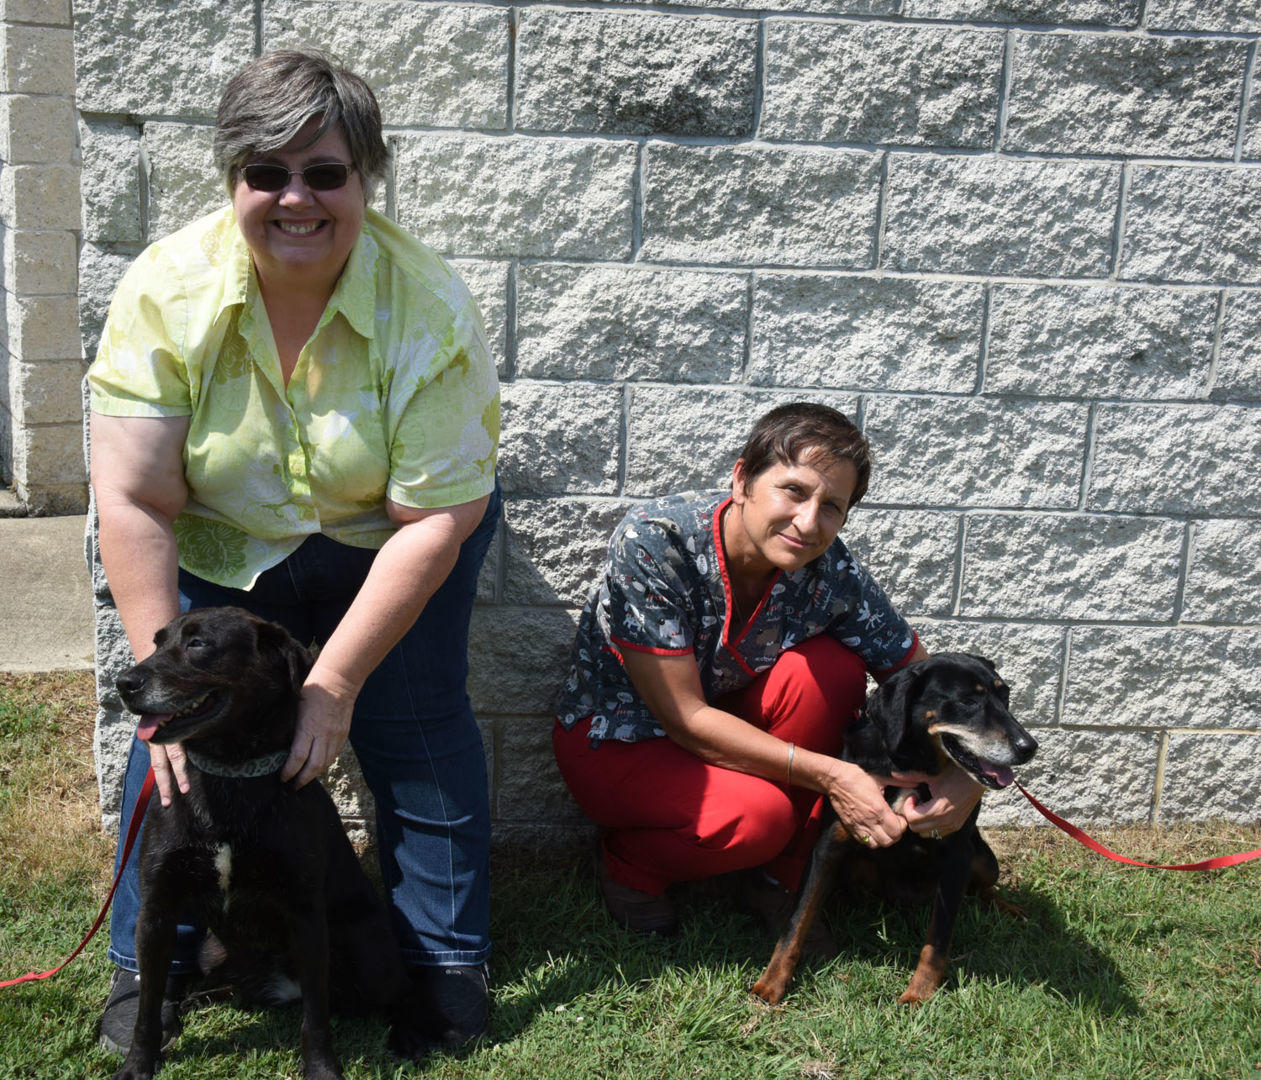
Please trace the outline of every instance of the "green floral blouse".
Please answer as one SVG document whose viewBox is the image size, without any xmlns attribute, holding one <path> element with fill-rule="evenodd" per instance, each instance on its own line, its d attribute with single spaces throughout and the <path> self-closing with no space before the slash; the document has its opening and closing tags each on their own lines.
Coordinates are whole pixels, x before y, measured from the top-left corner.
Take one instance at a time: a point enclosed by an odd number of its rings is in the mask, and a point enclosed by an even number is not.
<svg viewBox="0 0 1261 1080">
<path fill-rule="evenodd" d="M 182 567 L 203 578 L 228 587 L 249 588 L 261 572 L 278 563 L 316 531 L 354 547 L 379 548 L 393 532 L 384 500 L 419 508 L 450 506 L 480 498 L 493 490 L 499 431 L 499 387 L 480 314 L 464 283 L 438 255 L 371 209 L 329 304 L 286 386 L 249 252 L 229 206 L 152 245 L 139 256 L 118 287 L 89 378 L 92 411 L 113 416 L 191 418 L 183 458 L 190 499 L 174 524 Z"/>
</svg>

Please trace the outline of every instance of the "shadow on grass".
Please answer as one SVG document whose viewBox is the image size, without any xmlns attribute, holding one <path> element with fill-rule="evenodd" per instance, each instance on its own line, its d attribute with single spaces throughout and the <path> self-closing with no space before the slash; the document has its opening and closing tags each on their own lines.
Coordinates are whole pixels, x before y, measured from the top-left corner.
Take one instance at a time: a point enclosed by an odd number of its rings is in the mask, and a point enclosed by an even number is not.
<svg viewBox="0 0 1261 1080">
<path fill-rule="evenodd" d="M 733 1028 L 766 1012 L 746 992 L 769 957 L 774 942 L 762 927 L 736 909 L 731 882 L 719 880 L 679 888 L 676 892 L 684 929 L 672 940 L 637 937 L 615 926 L 603 909 L 587 855 L 572 852 L 497 856 L 493 872 L 492 1042 L 509 1043 L 524 1037 L 545 1015 L 578 1009 L 633 1012 L 656 1009 L 663 998 L 707 999 L 706 1008 L 676 1010 L 682 1024 L 709 1023 L 717 1001 L 723 1013 L 714 1031 L 682 1029 L 684 1039 L 726 1038 Z M 1033 985 L 1100 1017 L 1133 1014 L 1140 1010 L 1117 966 L 1067 923 L 1053 897 L 1019 887 L 1004 896 L 1029 914 L 1025 922 L 967 899 L 956 930 L 950 978 L 941 994 L 952 995 L 963 985 L 1019 990 Z M 826 912 L 839 949 L 837 960 L 803 964 L 783 1008 L 795 1014 L 842 1008 L 885 1015 L 912 972 L 927 923 L 927 909 L 894 910 L 867 899 L 837 895 Z M 237 1075 L 235 1062 L 261 1058 L 238 1075 L 269 1075 L 297 1064 L 302 1014 L 297 1006 L 254 1012 L 218 1003 L 194 1007 L 165 1063 L 176 1075 Z M 56 1036 L 85 1050 L 91 1075 L 109 1076 L 117 1064 L 95 1049 L 97 1012 L 106 988 L 102 975 L 98 1000 L 84 982 L 95 982 L 104 962 L 91 962 L 92 979 L 26 989 L 5 1001 L 8 1023 L 29 1031 L 32 1044 L 48 1037 L 48 1018 L 60 1016 Z M 412 1067 L 389 1054 L 384 1019 L 335 1018 L 334 1043 L 340 1059 L 353 1073 L 384 1077 L 409 1074 Z"/>
<path fill-rule="evenodd" d="M 726 980 L 746 1005 L 756 1005 L 746 992 L 769 958 L 775 941 L 756 921 L 738 911 L 731 882 L 719 880 L 674 889 L 683 925 L 679 936 L 667 940 L 636 936 L 615 926 L 604 911 L 588 860 L 572 856 L 539 861 L 502 860 L 496 868 L 496 952 L 492 964 L 495 985 L 512 990 L 499 999 L 494 1025 L 496 1039 L 511 1039 L 526 1030 L 538 1014 L 561 1009 L 585 995 L 659 979 L 668 971 Z M 1099 1015 L 1135 1014 L 1140 1007 L 1113 961 L 1068 925 L 1053 900 L 1032 891 L 1015 890 L 1003 896 L 1026 912 L 1026 921 L 966 898 L 954 936 L 950 974 L 941 994 L 950 994 L 960 980 L 993 985 L 1038 986 Z M 928 908 L 892 909 L 870 898 L 837 893 L 828 904 L 827 917 L 839 950 L 836 960 L 801 964 L 797 982 L 850 981 L 852 971 L 877 972 L 879 983 L 898 982 L 893 999 L 911 976 L 927 931 Z M 852 979 L 865 994 L 872 977 Z M 791 1006 L 795 991 L 791 987 L 785 1005 Z"/>
</svg>

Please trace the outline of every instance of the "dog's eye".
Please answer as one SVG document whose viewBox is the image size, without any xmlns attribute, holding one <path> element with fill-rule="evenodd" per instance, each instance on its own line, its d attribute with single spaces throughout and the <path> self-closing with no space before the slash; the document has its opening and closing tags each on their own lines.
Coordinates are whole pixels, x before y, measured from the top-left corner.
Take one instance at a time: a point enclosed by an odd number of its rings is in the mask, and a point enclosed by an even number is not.
<svg viewBox="0 0 1261 1080">
<path fill-rule="evenodd" d="M 208 647 L 208 643 L 202 639 L 197 637 L 194 637 L 185 642 L 185 648 L 204 648 Z"/>
</svg>

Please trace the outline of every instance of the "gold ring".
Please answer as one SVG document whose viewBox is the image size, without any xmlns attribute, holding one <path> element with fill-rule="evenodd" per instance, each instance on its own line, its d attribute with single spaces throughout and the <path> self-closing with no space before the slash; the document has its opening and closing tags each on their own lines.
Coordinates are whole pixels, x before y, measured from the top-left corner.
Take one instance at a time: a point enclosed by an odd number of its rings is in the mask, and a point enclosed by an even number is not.
<svg viewBox="0 0 1261 1080">
<path fill-rule="evenodd" d="M 859 841 L 865 845 L 870 845 L 872 842 L 872 838 L 869 836 L 858 836 Z"/>
<path fill-rule="evenodd" d="M 932 839 L 937 840 L 941 838 L 941 833 L 935 828 L 930 831 L 929 836 Z"/>
</svg>

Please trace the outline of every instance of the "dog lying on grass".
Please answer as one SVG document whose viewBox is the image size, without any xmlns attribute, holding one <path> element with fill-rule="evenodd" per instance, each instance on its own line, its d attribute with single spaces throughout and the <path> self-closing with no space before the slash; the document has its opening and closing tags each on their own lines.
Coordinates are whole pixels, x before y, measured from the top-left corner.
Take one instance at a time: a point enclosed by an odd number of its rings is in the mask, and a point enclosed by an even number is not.
<svg viewBox="0 0 1261 1080">
<path fill-rule="evenodd" d="M 1013 782 L 1012 767 L 1030 761 L 1038 745 L 1008 711 L 1009 689 L 989 660 L 968 654 L 942 653 L 899 670 L 870 695 L 861 714 L 847 731 L 841 757 L 878 776 L 907 771 L 935 775 L 953 763 L 989 790 L 999 789 Z M 852 839 L 833 814 L 814 850 L 810 869 L 793 915 L 753 993 L 772 1005 L 782 1000 L 799 959 L 805 937 L 833 880 L 841 873 L 850 882 L 898 903 L 933 901 L 927 938 L 916 970 L 899 1001 L 910 1004 L 926 1002 L 944 981 L 955 920 L 965 888 L 974 887 L 984 899 L 997 903 L 994 888 L 999 875 L 998 861 L 976 827 L 979 803 L 961 829 L 940 839 L 927 838 L 908 832 L 891 847 L 871 849 Z M 890 789 L 895 810 L 908 793 L 902 789 Z"/>
<path fill-rule="evenodd" d="M 300 690 L 312 661 L 285 629 L 236 608 L 206 608 L 183 614 L 156 634 L 157 651 L 117 679 L 125 707 L 139 715 L 138 738 L 156 744 L 180 742 L 188 753 L 190 790 L 165 807 L 151 803 L 139 855 L 140 907 L 136 938 L 140 978 L 137 1020 L 132 1047 L 114 1080 L 149 1080 L 156 1068 L 162 1039 L 161 1004 L 181 911 L 191 910 L 210 931 L 201 956 L 208 983 L 232 983 L 248 998 L 271 1005 L 302 996 L 302 1073 L 307 1080 L 340 1080 L 342 1074 L 331 1045 L 330 1001 L 342 1011 L 388 1013 L 392 1018 L 391 1049 L 414 1057 L 433 1033 L 412 998 L 411 985 L 383 905 L 360 866 L 329 795 L 317 781 L 296 789 L 278 779 L 295 731 Z"/>
</svg>

